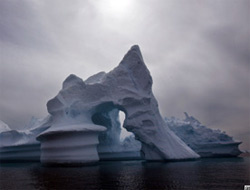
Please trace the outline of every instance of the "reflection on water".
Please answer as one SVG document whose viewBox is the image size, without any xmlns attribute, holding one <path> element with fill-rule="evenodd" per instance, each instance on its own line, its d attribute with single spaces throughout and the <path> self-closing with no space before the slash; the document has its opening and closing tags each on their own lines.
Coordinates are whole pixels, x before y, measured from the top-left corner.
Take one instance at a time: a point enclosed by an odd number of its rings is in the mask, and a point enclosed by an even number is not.
<svg viewBox="0 0 250 190">
<path fill-rule="evenodd" d="M 134 189 L 211 189 L 217 190 L 225 189 L 229 190 L 242 189 L 245 184 L 250 184 L 250 158 L 220 158 L 216 159 L 203 159 L 195 161 L 177 162 L 145 162 L 141 161 L 111 162 L 101 162 L 95 166 L 75 167 L 44 167 L 39 164 L 41 163 L 16 163 L 0 164 L 0 190 L 9 189 L 39 189 L 43 190 L 60 189 L 125 189 L 127 190 Z"/>
</svg>

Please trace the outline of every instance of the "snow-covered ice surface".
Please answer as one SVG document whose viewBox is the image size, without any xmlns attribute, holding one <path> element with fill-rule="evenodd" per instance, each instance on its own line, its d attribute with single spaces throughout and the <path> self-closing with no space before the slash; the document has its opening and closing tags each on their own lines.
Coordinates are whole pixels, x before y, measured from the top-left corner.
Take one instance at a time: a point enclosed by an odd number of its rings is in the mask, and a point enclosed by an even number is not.
<svg viewBox="0 0 250 190">
<path fill-rule="evenodd" d="M 165 121 L 169 128 L 189 146 L 195 151 L 202 157 L 209 157 L 232 156 L 238 156 L 241 152 L 238 147 L 241 142 L 234 141 L 233 138 L 226 134 L 226 133 L 219 130 L 214 130 L 204 126 L 195 118 L 193 116 L 189 116 L 185 111 L 186 118 L 184 120 L 173 117 L 169 118 L 165 118 Z"/>
<path fill-rule="evenodd" d="M 37 119 L 33 117 L 28 125 L 22 130 L 13 130 L 7 126 L 8 125 L 2 122 L 0 128 L 1 128 L 0 139 L 0 160 L 13 161 L 19 161 L 23 160 L 28 161 L 26 160 L 33 161 L 39 161 L 40 159 L 40 142 L 36 140 L 37 135 L 39 134 L 50 127 L 51 118 L 52 117 L 48 116 L 46 118 L 42 119 Z M 4 127 L 2 127 L 3 125 L 4 124 Z"/>
<path fill-rule="evenodd" d="M 152 90 L 152 79 L 150 73 L 145 64 L 138 46 L 133 46 L 124 57 L 118 66 L 108 73 L 101 72 L 91 77 L 84 81 L 75 75 L 71 75 L 63 82 L 63 86 L 57 96 L 50 100 L 47 104 L 48 112 L 52 115 L 52 126 L 37 137 L 41 142 L 41 158 L 42 162 L 63 163 L 77 163 L 84 158 L 85 147 L 91 149 L 93 161 L 98 160 L 98 154 L 95 154 L 98 142 L 96 141 L 98 134 L 107 129 L 106 123 L 101 121 L 105 114 L 116 108 L 123 111 L 126 116 L 124 123 L 124 127 L 129 131 L 134 133 L 136 139 L 142 143 L 141 152 L 146 160 L 169 160 L 198 158 L 199 156 L 168 128 L 159 111 L 157 101 L 154 96 Z M 78 134 L 82 134 L 69 141 L 66 139 Z M 68 153 L 72 153 L 74 149 L 75 154 L 68 155 Z M 57 138 L 59 138 L 61 144 L 58 143 Z M 54 150 L 52 155 L 51 149 Z"/>
</svg>

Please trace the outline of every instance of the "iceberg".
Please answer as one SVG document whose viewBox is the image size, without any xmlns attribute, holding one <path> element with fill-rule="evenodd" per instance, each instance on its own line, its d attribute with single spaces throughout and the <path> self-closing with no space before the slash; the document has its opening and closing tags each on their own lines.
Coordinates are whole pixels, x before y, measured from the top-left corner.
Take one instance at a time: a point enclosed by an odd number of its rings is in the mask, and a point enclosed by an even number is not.
<svg viewBox="0 0 250 190">
<path fill-rule="evenodd" d="M 5 132 L 11 130 L 7 124 L 0 120 L 0 133 Z"/>
<path fill-rule="evenodd" d="M 46 130 L 49 126 L 50 120 L 51 122 L 51 118 L 52 117 L 48 116 L 46 118 L 42 119 L 37 119 L 33 117 L 28 125 L 22 130 L 12 130 L 8 125 L 1 121 L 0 122 L 0 161 L 40 161 L 40 142 L 36 140 L 37 135 Z"/>
<path fill-rule="evenodd" d="M 70 75 L 63 83 L 62 88 L 56 96 L 47 103 L 47 109 L 53 119 L 50 128 L 39 134 L 37 138 L 41 143 L 41 162 L 45 164 L 82 164 L 95 162 L 99 160 L 98 150 L 102 151 L 102 140 L 99 141 L 98 136 L 108 129 L 107 122 L 104 116 L 114 109 L 122 110 L 126 116 L 124 122 L 123 127 L 134 134 L 136 139 L 141 142 L 141 152 L 144 159 L 149 160 L 176 160 L 200 158 L 197 154 L 169 129 L 159 111 L 157 101 L 154 96 L 152 90 L 152 77 L 144 62 L 138 45 L 134 45 L 124 57 L 118 66 L 108 73 L 102 72 L 95 74 L 84 81 L 75 75 Z"/>
<path fill-rule="evenodd" d="M 186 119 L 183 120 L 172 117 L 163 119 L 158 108 L 158 103 L 152 91 L 152 78 L 143 60 L 139 47 L 137 45 L 132 47 L 124 57 L 117 67 L 107 73 L 100 72 L 88 78 L 84 81 L 80 78 L 72 74 L 66 78 L 59 93 L 47 103 L 48 116 L 42 119 L 37 119 L 33 117 L 27 126 L 22 130 L 14 130 L 0 120 L 0 161 L 40 161 L 44 164 L 87 164 L 96 162 L 100 160 L 113 160 L 140 159 L 161 161 L 172 160 L 194 159 L 202 157 L 236 156 L 241 153 L 238 146 L 241 142 L 234 141 L 232 137 L 228 136 L 225 132 L 210 129 L 204 126 L 195 118 L 185 113 Z M 121 141 L 121 124 L 119 120 L 119 111 L 124 112 L 125 116 L 123 127 L 132 134 Z"/>
<path fill-rule="evenodd" d="M 169 128 L 179 137 L 191 148 L 202 157 L 232 157 L 237 156 L 242 153 L 238 147 L 241 142 L 235 141 L 228 135 L 226 133 L 219 130 L 214 130 L 202 125 L 197 119 L 192 116 L 190 116 L 185 112 L 186 117 L 184 120 L 173 117 L 169 118 L 165 118 L 165 121 Z"/>
</svg>

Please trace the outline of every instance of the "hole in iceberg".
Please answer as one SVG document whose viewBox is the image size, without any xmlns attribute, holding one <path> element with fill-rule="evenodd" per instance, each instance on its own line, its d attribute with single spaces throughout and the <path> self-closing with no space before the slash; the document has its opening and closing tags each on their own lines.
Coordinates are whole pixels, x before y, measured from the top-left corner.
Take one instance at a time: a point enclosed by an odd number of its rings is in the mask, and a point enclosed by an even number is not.
<svg viewBox="0 0 250 190">
<path fill-rule="evenodd" d="M 136 159 L 140 159 L 140 155 L 141 143 L 135 139 L 135 135 L 132 133 L 127 131 L 123 126 L 124 121 L 126 116 L 124 112 L 116 108 L 115 108 L 110 111 L 100 112 L 95 113 L 92 117 L 92 120 L 94 124 L 105 126 L 107 130 L 99 134 L 99 144 L 97 148 L 98 153 L 101 160 L 123 160 Z"/>
<path fill-rule="evenodd" d="M 123 142 L 127 137 L 132 136 L 133 136 L 134 139 L 135 137 L 133 133 L 126 130 L 123 126 L 125 118 L 126 117 L 124 112 L 123 111 L 119 111 L 119 118 L 121 131 L 120 136 L 120 141 Z"/>
</svg>

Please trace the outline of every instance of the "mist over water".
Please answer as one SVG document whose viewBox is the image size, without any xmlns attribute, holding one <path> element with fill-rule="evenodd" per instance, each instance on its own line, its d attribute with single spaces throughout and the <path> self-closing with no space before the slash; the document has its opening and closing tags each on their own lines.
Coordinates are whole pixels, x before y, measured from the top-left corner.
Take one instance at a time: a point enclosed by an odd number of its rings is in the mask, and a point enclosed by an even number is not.
<svg viewBox="0 0 250 190">
<path fill-rule="evenodd" d="M 38 163 L 8 163 L 0 165 L 0 190 L 21 189 L 37 189 L 41 190 L 48 189 L 127 189 L 125 190 L 140 189 L 198 189 L 196 190 L 209 189 L 218 190 L 225 189 L 229 190 L 242 189 L 246 184 L 250 184 L 250 158 L 211 158 L 209 159 L 202 159 L 194 161 L 176 162 L 155 162 L 133 161 L 100 162 L 97 165 L 81 167 L 45 167 Z"/>
</svg>

